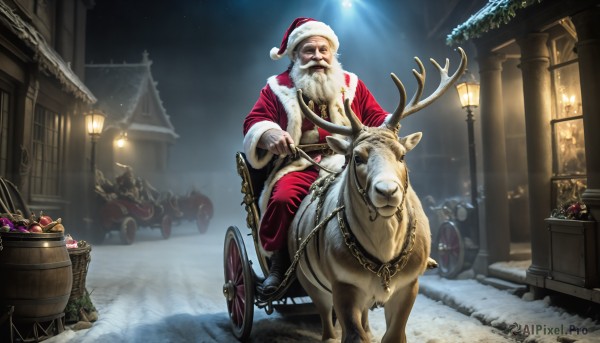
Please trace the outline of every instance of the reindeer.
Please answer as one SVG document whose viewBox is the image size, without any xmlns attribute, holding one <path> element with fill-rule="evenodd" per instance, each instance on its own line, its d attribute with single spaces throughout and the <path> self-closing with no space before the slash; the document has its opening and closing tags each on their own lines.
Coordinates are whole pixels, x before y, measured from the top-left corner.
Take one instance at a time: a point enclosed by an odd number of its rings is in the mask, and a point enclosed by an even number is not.
<svg viewBox="0 0 600 343">
<path fill-rule="evenodd" d="M 331 133 L 348 137 L 327 136 L 327 143 L 334 152 L 345 155 L 347 164 L 341 172 L 317 180 L 310 193 L 303 201 L 291 226 L 288 241 L 288 250 L 295 253 L 291 258 L 297 266 L 296 273 L 301 284 L 314 303 L 321 318 L 323 341 L 335 339 L 332 317 L 334 309 L 342 329 L 342 342 L 370 342 L 368 311 L 375 306 L 384 306 L 387 329 L 381 342 L 406 342 L 405 326 L 418 292 L 418 277 L 426 270 L 430 251 L 430 233 L 428 221 L 418 197 L 410 185 L 408 169 L 405 162 L 405 155 L 419 143 L 423 133 L 418 132 L 399 139 L 400 120 L 426 107 L 442 95 L 465 71 L 467 60 L 463 49 L 457 48 L 462 60 L 453 76 L 448 76 L 449 63 L 447 59 L 444 69 L 432 58 L 431 62 L 439 71 L 441 80 L 436 90 L 428 97 L 421 101 L 425 80 L 425 70 L 420 60 L 415 56 L 420 72 L 413 70 L 418 86 L 413 97 L 406 106 L 406 90 L 401 82 L 392 72 L 391 76 L 400 94 L 399 105 L 381 127 L 364 127 L 352 110 L 348 99 L 344 102 L 346 115 L 351 123 L 351 127 L 336 125 L 322 119 L 306 105 L 299 90 L 297 96 L 304 115 L 316 125 Z"/>
</svg>

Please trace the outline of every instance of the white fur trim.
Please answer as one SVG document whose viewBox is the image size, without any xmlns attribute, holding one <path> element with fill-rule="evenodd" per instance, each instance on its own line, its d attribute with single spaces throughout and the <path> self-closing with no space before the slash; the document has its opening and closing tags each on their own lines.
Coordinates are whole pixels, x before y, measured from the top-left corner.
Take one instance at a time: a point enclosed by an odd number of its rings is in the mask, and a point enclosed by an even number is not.
<svg viewBox="0 0 600 343">
<path fill-rule="evenodd" d="M 275 60 L 280 58 L 284 55 L 287 54 L 290 59 L 293 59 L 293 52 L 296 46 L 305 39 L 314 36 L 320 36 L 324 37 L 330 41 L 333 53 L 337 52 L 339 48 L 339 41 L 337 36 L 331 27 L 322 22 L 314 21 L 308 21 L 295 29 L 291 32 L 288 38 L 286 49 L 281 56 L 277 54 L 278 48 L 273 55 L 273 48 L 270 54 L 271 58 Z M 278 58 L 273 58 L 273 56 L 278 57 Z"/>
<path fill-rule="evenodd" d="M 277 76 L 272 76 L 267 81 L 268 85 L 275 94 L 282 104 L 286 112 L 288 121 L 287 127 L 285 129 L 290 135 L 293 140 L 297 145 L 300 142 L 303 116 L 296 97 L 296 88 L 290 88 L 286 86 L 283 86 L 278 83 Z"/>
<path fill-rule="evenodd" d="M 272 60 L 278 60 L 282 58 L 284 56 L 278 54 L 279 48 L 275 47 L 273 47 L 270 51 L 269 55 Z"/>
<path fill-rule="evenodd" d="M 300 139 L 300 144 L 305 144 L 318 143 L 319 139 L 319 132 L 316 126 L 313 129 L 303 132 Z"/>
<path fill-rule="evenodd" d="M 248 161 L 253 168 L 258 169 L 265 167 L 272 158 L 273 154 L 263 149 L 258 148 L 258 143 L 262 135 L 269 129 L 281 129 L 277 123 L 269 121 L 262 121 L 254 124 L 248 131 L 244 137 L 243 144 L 244 152 Z"/>
</svg>

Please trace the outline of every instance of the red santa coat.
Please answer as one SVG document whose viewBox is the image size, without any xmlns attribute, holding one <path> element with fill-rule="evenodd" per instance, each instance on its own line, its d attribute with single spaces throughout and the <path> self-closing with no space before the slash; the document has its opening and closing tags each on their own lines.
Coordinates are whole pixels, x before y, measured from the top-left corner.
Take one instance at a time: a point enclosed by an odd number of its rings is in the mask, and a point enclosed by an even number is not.
<svg viewBox="0 0 600 343">
<path fill-rule="evenodd" d="M 297 145 L 324 142 L 326 137 L 329 133 L 315 126 L 304 118 L 297 100 L 296 89 L 291 79 L 288 71 L 278 75 L 268 78 L 267 84 L 261 91 L 257 101 L 243 123 L 244 144 L 244 152 L 251 166 L 257 169 L 265 167 L 274 156 L 268 151 L 258 148 L 258 141 L 264 132 L 273 128 L 282 129 L 288 132 Z M 364 125 L 371 126 L 380 126 L 390 114 L 383 110 L 363 82 L 354 73 L 344 72 L 345 78 L 345 86 L 335 101 L 328 104 L 329 120 L 336 124 L 350 126 L 350 122 L 344 113 L 343 103 L 346 98 L 351 99 L 351 108 Z M 259 201 L 259 207 L 263 214 L 274 183 L 284 175 L 292 171 L 303 170 L 311 164 L 305 160 L 301 158 L 275 171 L 268 179 Z M 340 168 L 343 162 L 343 156 L 336 155 L 323 158 L 321 162 L 324 166 L 332 168 Z"/>
</svg>

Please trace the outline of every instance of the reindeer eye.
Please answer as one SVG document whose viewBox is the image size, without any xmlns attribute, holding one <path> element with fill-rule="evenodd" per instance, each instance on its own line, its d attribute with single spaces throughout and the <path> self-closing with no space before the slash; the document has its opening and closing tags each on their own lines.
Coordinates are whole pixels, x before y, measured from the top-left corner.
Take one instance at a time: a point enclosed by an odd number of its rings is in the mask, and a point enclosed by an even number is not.
<svg viewBox="0 0 600 343">
<path fill-rule="evenodd" d="M 354 156 L 354 163 L 358 165 L 366 163 L 365 162 L 365 161 L 360 155 L 356 154 Z"/>
</svg>

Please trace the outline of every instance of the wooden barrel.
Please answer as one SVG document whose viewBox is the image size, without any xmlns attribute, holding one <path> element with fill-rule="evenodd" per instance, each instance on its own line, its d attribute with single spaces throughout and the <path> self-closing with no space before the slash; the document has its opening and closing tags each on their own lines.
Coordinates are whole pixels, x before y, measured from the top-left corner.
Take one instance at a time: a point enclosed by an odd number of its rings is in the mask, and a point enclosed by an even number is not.
<svg viewBox="0 0 600 343">
<path fill-rule="evenodd" d="M 0 285 L 0 305 L 14 305 L 14 312 L 13 316 L 17 319 L 40 319 L 54 317 L 63 313 L 70 296 L 72 285 L 72 266 L 63 233 L 46 233 L 42 234 L 26 233 L 0 233 L 0 273 L 2 281 Z"/>
</svg>

